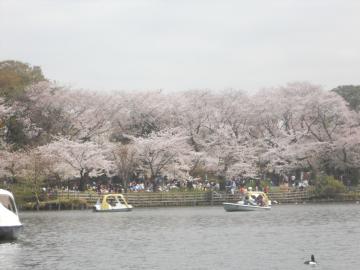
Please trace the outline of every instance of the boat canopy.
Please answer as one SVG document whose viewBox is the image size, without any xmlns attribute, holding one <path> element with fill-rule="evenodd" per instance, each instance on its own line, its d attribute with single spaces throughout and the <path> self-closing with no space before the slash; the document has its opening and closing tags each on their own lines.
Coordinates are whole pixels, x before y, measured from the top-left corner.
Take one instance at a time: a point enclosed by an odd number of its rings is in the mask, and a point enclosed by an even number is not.
<svg viewBox="0 0 360 270">
<path fill-rule="evenodd" d="M 0 203 L 9 210 L 16 214 L 17 214 L 17 210 L 14 199 L 13 195 L 9 191 L 1 189 L 0 190 Z"/>
<path fill-rule="evenodd" d="M 127 206 L 125 207 L 129 207 L 126 200 L 122 194 L 105 194 L 107 195 L 103 195 L 99 200 L 99 201 L 101 204 L 101 209 L 108 209 L 111 207 L 109 206 L 113 206 L 117 203 L 123 204 Z"/>
</svg>

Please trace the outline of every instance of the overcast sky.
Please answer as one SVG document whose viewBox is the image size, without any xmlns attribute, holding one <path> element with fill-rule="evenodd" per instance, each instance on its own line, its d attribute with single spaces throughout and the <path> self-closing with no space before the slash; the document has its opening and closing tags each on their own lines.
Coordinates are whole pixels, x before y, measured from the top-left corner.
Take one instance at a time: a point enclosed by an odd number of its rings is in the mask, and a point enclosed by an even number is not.
<svg viewBox="0 0 360 270">
<path fill-rule="evenodd" d="M 220 90 L 228 88 L 242 89 L 251 92 L 264 87 L 278 86 L 294 81 L 309 81 L 329 89 L 344 84 L 360 84 L 360 0 L 354 0 L 205 0 L 23 0 L 0 0 L 0 61 L 14 59 L 41 66 L 46 77 L 76 88 L 99 90 L 129 90 L 162 89 L 172 91 L 194 89 L 209 89 Z"/>
</svg>

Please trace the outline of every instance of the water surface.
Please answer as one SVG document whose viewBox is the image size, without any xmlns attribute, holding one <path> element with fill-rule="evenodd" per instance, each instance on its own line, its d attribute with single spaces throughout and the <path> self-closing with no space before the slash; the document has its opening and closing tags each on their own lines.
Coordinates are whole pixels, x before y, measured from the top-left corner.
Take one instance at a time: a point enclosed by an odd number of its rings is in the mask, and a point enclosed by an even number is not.
<svg viewBox="0 0 360 270">
<path fill-rule="evenodd" d="M 24 225 L 24 229 L 19 239 L 12 243 L 0 243 L 1 269 L 62 269 L 66 270 L 85 269 L 157 269 L 161 270 L 178 269 L 227 269 L 307 269 L 312 266 L 302 264 L 314 254 L 319 263 L 315 269 L 360 269 L 360 204 L 338 204 L 308 205 L 282 205 L 273 207 L 272 211 L 256 212 L 225 212 L 222 207 L 172 208 L 140 208 L 128 213 L 95 213 L 88 211 L 21 212 L 20 218 Z"/>
</svg>

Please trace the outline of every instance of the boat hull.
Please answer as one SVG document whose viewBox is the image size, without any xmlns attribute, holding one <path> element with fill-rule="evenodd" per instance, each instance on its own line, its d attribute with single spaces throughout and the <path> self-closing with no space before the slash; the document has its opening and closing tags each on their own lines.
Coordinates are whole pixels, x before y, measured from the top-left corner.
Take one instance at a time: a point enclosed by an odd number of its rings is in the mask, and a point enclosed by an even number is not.
<svg viewBox="0 0 360 270">
<path fill-rule="evenodd" d="M 128 208 L 114 209 L 96 209 L 94 206 L 93 210 L 96 212 L 128 212 L 132 211 L 132 208 Z"/>
<path fill-rule="evenodd" d="M 19 226 L 0 226 L 0 240 L 13 240 L 17 238 L 18 236 L 18 235 L 22 229 L 22 225 L 17 225 Z"/>
<path fill-rule="evenodd" d="M 248 211 L 269 210 L 272 208 L 269 206 L 249 205 L 246 205 L 237 203 L 223 203 L 224 209 L 229 212 L 238 211 Z"/>
</svg>

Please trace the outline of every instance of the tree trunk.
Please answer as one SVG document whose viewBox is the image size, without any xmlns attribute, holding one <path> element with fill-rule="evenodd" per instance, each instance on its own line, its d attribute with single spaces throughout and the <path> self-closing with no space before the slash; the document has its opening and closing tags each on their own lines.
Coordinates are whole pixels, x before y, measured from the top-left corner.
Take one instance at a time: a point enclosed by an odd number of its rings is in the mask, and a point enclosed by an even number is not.
<svg viewBox="0 0 360 270">
<path fill-rule="evenodd" d="M 39 211 L 40 206 L 40 202 L 38 193 L 35 189 L 34 193 L 36 201 L 36 210 Z"/>
<path fill-rule="evenodd" d="M 157 186 L 156 177 L 153 175 L 151 175 L 150 179 L 150 183 L 152 183 L 153 187 L 153 192 L 157 191 Z"/>
<path fill-rule="evenodd" d="M 81 171 L 80 174 L 81 175 L 79 185 L 79 191 L 85 191 L 86 184 L 88 181 L 89 177 L 89 173 L 87 172 L 83 173 L 85 172 Z"/>
</svg>

